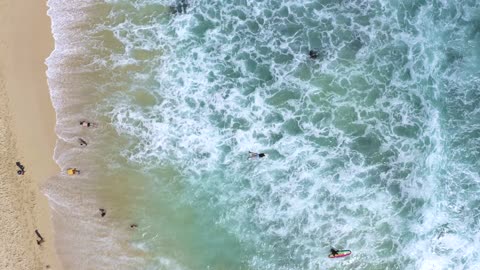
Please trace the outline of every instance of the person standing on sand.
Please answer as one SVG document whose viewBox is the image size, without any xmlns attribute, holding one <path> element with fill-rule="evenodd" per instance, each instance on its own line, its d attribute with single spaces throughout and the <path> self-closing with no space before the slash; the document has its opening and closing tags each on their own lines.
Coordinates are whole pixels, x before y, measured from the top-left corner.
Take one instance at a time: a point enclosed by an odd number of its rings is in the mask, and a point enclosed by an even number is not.
<svg viewBox="0 0 480 270">
<path fill-rule="evenodd" d="M 35 229 L 35 233 L 40 240 L 37 240 L 37 245 L 41 245 L 45 240 L 44 239 L 40 234 L 37 229 L 36 231 Z"/>
</svg>

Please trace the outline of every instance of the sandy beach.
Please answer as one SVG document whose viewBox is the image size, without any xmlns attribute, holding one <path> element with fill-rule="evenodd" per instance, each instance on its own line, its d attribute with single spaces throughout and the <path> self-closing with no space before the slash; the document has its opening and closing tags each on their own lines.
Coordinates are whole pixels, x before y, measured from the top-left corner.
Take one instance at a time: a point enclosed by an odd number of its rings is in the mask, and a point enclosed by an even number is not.
<svg viewBox="0 0 480 270">
<path fill-rule="evenodd" d="M 53 49 L 53 41 L 47 9 L 46 1 L 25 1 L 5 0 L 0 2 L 0 127 L 0 155 L 1 159 L 0 170 L 1 179 L 0 198 L 0 218 L 2 226 L 0 233 L 0 240 L 3 244 L 0 248 L 0 269 L 62 269 L 54 248 L 54 235 L 50 210 L 46 197 L 40 191 L 41 185 L 51 176 L 58 173 L 59 169 L 53 159 L 56 136 L 54 131 L 55 127 L 55 115 L 51 102 L 47 84 L 45 60 Z M 17 175 L 17 160 L 25 167 L 25 175 Z M 35 230 L 39 232 L 45 241 L 38 245 Z"/>
</svg>

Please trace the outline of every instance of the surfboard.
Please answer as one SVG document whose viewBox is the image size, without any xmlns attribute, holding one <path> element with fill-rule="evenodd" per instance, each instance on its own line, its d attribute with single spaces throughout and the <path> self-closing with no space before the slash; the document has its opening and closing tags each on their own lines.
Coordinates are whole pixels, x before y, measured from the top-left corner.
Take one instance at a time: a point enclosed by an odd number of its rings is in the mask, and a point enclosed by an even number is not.
<svg viewBox="0 0 480 270">
<path fill-rule="evenodd" d="M 349 250 L 340 250 L 339 249 L 338 254 L 334 255 L 330 254 L 327 256 L 330 258 L 339 258 L 349 256 L 352 252 Z"/>
</svg>

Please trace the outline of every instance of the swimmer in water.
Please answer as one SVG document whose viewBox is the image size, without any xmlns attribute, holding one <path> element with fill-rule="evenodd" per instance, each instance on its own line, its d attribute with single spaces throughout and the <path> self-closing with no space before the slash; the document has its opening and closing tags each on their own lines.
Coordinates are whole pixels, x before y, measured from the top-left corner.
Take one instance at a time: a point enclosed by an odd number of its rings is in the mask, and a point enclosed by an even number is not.
<svg viewBox="0 0 480 270">
<path fill-rule="evenodd" d="M 247 158 L 252 159 L 259 158 L 263 158 L 267 156 L 265 153 L 257 153 L 249 151 L 249 157 Z"/>
<path fill-rule="evenodd" d="M 80 121 L 80 125 L 84 127 L 90 128 L 91 127 L 97 127 L 97 124 L 85 121 Z"/>
<path fill-rule="evenodd" d="M 317 59 L 318 57 L 318 52 L 315 50 L 310 50 L 309 53 L 309 57 L 312 59 Z"/>
<path fill-rule="evenodd" d="M 81 138 L 77 139 L 79 140 L 80 146 L 87 146 L 87 142 Z"/>
</svg>

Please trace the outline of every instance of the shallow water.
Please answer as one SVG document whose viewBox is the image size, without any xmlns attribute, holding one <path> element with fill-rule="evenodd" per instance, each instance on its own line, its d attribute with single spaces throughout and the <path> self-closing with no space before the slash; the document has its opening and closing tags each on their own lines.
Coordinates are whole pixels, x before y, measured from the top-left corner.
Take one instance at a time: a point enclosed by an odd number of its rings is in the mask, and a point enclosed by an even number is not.
<svg viewBox="0 0 480 270">
<path fill-rule="evenodd" d="M 480 133 L 479 93 L 480 37 L 480 4 L 475 1 L 321 1 L 263 0 L 190 1 L 188 8 L 172 13 L 173 1 L 84 0 L 73 3 L 49 0 L 56 48 L 47 61 L 50 88 L 57 115 L 58 141 L 55 158 L 63 168 L 76 167 L 83 171 L 78 177 L 61 176 L 45 188 L 54 205 L 60 253 L 69 269 L 478 269 L 478 229 Z M 331 246 L 352 250 L 352 256 L 336 260 L 326 258 Z M 97 129 L 82 129 L 77 123 L 84 118 L 100 123 Z M 268 153 L 267 160 L 247 160 L 249 150 Z M 77 147 L 78 136 L 90 142 L 86 148 Z M 308 59 L 309 49 L 318 51 L 318 59 Z M 97 208 L 107 208 L 107 216 L 100 219 Z M 130 230 L 131 222 L 140 226 Z"/>
</svg>

